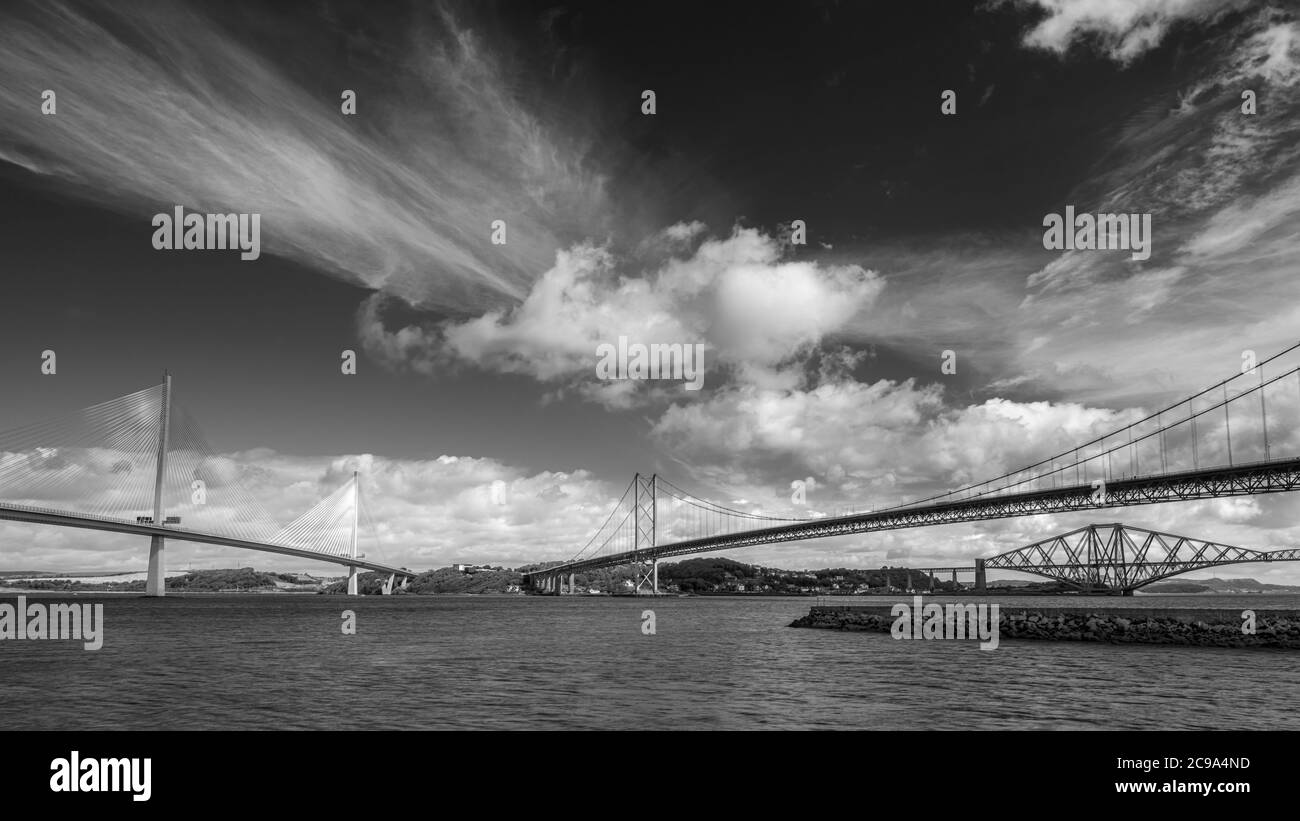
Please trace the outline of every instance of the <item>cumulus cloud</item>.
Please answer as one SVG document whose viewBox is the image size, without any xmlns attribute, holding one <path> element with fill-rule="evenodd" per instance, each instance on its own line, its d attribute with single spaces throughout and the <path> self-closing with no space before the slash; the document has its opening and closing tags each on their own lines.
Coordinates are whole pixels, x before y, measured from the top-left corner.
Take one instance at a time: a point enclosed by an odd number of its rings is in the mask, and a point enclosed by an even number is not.
<svg viewBox="0 0 1300 821">
<path fill-rule="evenodd" d="M 1136 410 L 1120 412 L 1070 403 L 1016 402 L 996 398 L 976 405 L 950 406 L 940 384 L 882 380 L 868 383 L 843 378 L 823 382 L 811 388 L 779 391 L 743 386 L 718 393 L 706 401 L 669 407 L 652 430 L 657 440 L 708 483 L 752 482 L 762 476 L 774 490 L 756 496 L 771 499 L 789 483 L 776 477 L 813 475 L 828 489 L 841 487 L 844 499 L 869 498 L 873 504 L 894 504 L 991 477 L 1031 463 L 1139 418 Z"/>
<path fill-rule="evenodd" d="M 584 243 L 557 253 L 555 264 L 537 280 L 527 297 L 513 309 L 491 311 L 471 320 L 385 329 L 382 306 L 371 303 L 360 314 L 361 333 L 370 353 L 396 366 L 432 372 L 440 365 L 467 365 L 497 372 L 529 374 L 540 381 L 615 406 L 625 406 L 641 398 L 663 394 L 663 385 L 596 379 L 597 347 L 626 337 L 630 342 L 705 345 L 706 383 L 715 385 L 724 376 L 752 382 L 797 380 L 799 367 L 826 338 L 847 329 L 874 301 L 885 285 L 881 276 L 856 264 L 831 265 L 783 259 L 780 241 L 755 229 L 737 229 L 728 237 L 705 239 L 686 253 L 679 249 L 703 231 L 699 225 L 674 225 L 662 232 L 670 257 L 644 271 L 602 247 Z"/>
</svg>

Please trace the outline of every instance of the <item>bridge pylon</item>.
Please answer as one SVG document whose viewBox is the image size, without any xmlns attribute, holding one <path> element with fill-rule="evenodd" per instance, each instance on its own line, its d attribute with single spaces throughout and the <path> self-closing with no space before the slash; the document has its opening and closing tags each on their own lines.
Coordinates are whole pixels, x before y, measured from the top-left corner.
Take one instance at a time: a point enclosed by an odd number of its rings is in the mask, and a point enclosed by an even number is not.
<svg viewBox="0 0 1300 821">
<path fill-rule="evenodd" d="M 658 595 L 658 557 L 646 559 L 638 554 L 643 550 L 651 550 L 656 546 L 657 530 L 656 514 L 657 510 L 657 473 L 646 477 L 638 473 L 634 477 L 635 486 L 634 511 L 635 516 L 634 539 L 634 572 L 636 580 L 634 591 L 634 595 L 642 595 L 643 586 L 649 588 L 649 595 Z"/>
<path fill-rule="evenodd" d="M 153 524 L 160 526 L 164 524 L 163 489 L 169 433 L 169 423 L 171 399 L 171 378 L 169 373 L 165 372 L 161 402 L 159 435 L 156 462 L 156 473 L 153 512 Z M 161 597 L 165 595 L 165 537 L 154 534 L 151 538 L 146 588 L 146 596 Z"/>
<path fill-rule="evenodd" d="M 358 471 L 353 472 L 353 493 L 352 516 L 350 540 L 350 558 L 357 559 L 358 532 L 358 523 L 360 504 L 360 489 Z M 347 570 L 347 595 L 354 596 L 358 595 L 358 569 L 356 565 L 348 565 Z"/>
</svg>

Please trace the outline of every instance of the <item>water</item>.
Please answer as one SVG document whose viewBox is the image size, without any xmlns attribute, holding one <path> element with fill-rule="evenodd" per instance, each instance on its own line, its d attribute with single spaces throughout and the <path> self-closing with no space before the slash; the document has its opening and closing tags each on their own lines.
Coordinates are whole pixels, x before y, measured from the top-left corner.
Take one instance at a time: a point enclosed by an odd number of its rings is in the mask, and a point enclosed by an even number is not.
<svg viewBox="0 0 1300 821">
<path fill-rule="evenodd" d="M 72 730 L 107 729 L 772 729 L 807 728 L 918 729 L 1300 729 L 1300 716 L 1291 706 L 1300 671 L 1300 651 L 1009 641 L 989 653 L 968 642 L 896 641 L 885 634 L 787 628 L 816 601 L 800 598 L 369 597 L 246 594 L 177 596 L 159 600 L 125 595 L 81 595 L 76 601 L 104 602 L 104 649 L 89 653 L 72 641 L 0 641 L 0 720 L 7 729 Z M 1244 596 L 1164 596 L 1087 599 L 1097 606 L 1300 608 L 1300 596 Z M 1005 605 L 1082 604 L 1080 598 L 998 598 Z M 356 611 L 357 635 L 340 633 L 342 610 Z M 648 608 L 655 612 L 656 635 L 643 635 L 641 615 Z M 28 596 L 29 602 L 67 599 Z"/>
</svg>

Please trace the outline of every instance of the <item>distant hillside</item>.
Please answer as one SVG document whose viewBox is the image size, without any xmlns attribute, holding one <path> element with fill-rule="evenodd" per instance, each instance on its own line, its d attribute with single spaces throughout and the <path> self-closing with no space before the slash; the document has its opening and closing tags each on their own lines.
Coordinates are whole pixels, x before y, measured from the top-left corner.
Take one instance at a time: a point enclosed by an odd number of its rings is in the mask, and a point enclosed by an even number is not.
<svg viewBox="0 0 1300 821">
<path fill-rule="evenodd" d="M 405 590 L 394 589 L 394 594 L 451 594 L 464 593 L 475 594 L 506 593 L 510 587 L 522 586 L 522 574 L 516 571 L 480 571 L 472 573 L 463 573 L 451 567 L 421 573 L 409 582 Z M 363 595 L 375 595 L 381 593 L 388 574 L 369 572 L 358 575 L 358 592 Z M 336 594 L 346 592 L 346 578 L 335 582 L 324 589 L 325 593 Z"/>
<path fill-rule="evenodd" d="M 416 593 L 505 593 L 509 587 L 522 585 L 522 574 L 516 571 L 483 571 L 472 573 L 462 573 L 450 567 L 421 573 L 407 585 L 407 592 Z"/>
<path fill-rule="evenodd" d="M 1208 579 L 1178 578 L 1152 583 L 1143 590 L 1153 593 L 1216 593 L 1220 594 L 1235 593 L 1300 593 L 1300 586 L 1281 585 L 1265 583 L 1249 578 L 1231 578 L 1223 579 L 1215 577 Z"/>
<path fill-rule="evenodd" d="M 250 567 L 235 569 L 202 570 L 166 579 L 166 587 L 169 592 L 315 592 L 321 588 L 320 580 L 289 573 L 270 573 L 257 571 Z M 103 592 L 144 592 L 146 583 L 143 579 L 103 582 L 84 582 L 74 578 L 35 580 L 7 577 L 0 586 L 36 591 Z"/>
</svg>

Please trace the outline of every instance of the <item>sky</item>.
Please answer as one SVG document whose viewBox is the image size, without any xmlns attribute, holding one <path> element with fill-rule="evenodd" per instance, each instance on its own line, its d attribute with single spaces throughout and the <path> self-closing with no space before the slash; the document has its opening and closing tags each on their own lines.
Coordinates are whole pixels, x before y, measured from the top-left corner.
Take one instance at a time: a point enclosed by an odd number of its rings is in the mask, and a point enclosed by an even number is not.
<svg viewBox="0 0 1300 821">
<path fill-rule="evenodd" d="M 1094 437 L 1238 372 L 1247 349 L 1262 359 L 1299 341 L 1294 258 L 1300 231 L 1300 24 L 1294 4 L 1164 0 L 1008 0 L 948 9 L 831 1 L 765 4 L 451 3 L 348 2 L 119 4 L 7 3 L 0 12 L 0 251 L 7 289 L 0 307 L 0 431 L 58 415 L 173 378 L 174 394 L 276 520 L 286 523 L 360 470 L 380 560 L 421 569 L 461 562 L 513 565 L 572 557 L 607 516 L 635 472 L 660 474 L 701 497 L 784 517 L 897 504 L 1011 470 Z M 731 551 L 738 560 L 788 568 L 968 563 L 1099 519 L 1266 550 L 1297 545 L 1300 510 L 1293 495 L 1276 494 L 868 534 Z M 1 523 L 4 568 L 138 571 L 148 555 L 139 538 Z M 154 249 L 152 218 L 179 205 L 195 213 L 260 213 L 261 253 Z M 704 346 L 703 388 L 672 381 L 599 379 L 597 346 L 623 338 Z M 1152 215 L 1151 253 L 1045 249 L 1043 218 L 1065 210 Z M 299 560 L 173 543 L 174 566 L 306 569 Z M 1220 573 L 1300 584 L 1296 567 L 1253 565 Z M 790 482 L 812 477 L 805 506 L 791 500 Z M 356 374 L 341 373 L 341 351 L 357 352 Z M 57 352 L 57 373 L 41 373 L 42 351 Z M 42 113 L 42 91 L 56 92 L 56 113 Z M 942 351 L 955 353 L 956 373 L 941 371 Z M 355 91 L 355 114 L 342 111 L 343 90 Z M 506 505 L 492 501 L 494 481 L 508 488 Z M 955 114 L 942 112 L 943 91 L 955 92 Z"/>
</svg>

